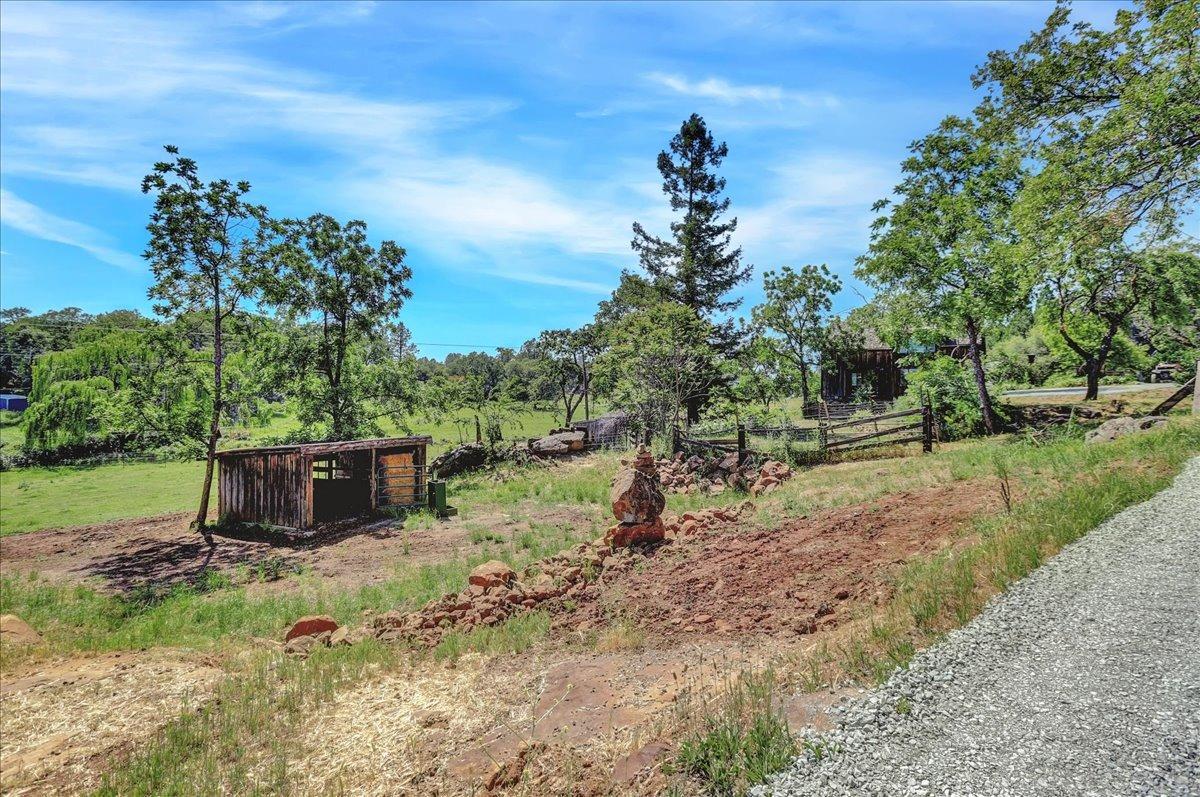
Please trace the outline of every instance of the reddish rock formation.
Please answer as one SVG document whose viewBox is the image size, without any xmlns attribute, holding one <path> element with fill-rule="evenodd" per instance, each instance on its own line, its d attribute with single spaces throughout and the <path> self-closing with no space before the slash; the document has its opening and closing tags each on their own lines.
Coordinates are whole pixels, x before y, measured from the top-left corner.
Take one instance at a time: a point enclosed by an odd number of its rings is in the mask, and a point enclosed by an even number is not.
<svg viewBox="0 0 1200 797">
<path fill-rule="evenodd" d="M 294 623 L 285 636 L 284 642 L 289 642 L 299 637 L 316 636 L 324 632 L 331 634 L 339 628 L 338 623 L 331 617 L 324 615 L 302 617 Z"/>
</svg>

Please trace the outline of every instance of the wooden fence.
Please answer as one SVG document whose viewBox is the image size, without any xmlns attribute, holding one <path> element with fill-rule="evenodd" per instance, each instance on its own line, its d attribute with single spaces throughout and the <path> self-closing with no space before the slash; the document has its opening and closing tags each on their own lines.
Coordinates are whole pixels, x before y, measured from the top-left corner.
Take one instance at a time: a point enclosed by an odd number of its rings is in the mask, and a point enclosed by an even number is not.
<svg viewBox="0 0 1200 797">
<path fill-rule="evenodd" d="M 934 438 L 934 425 L 931 409 L 926 406 L 907 410 L 880 413 L 844 420 L 829 419 L 819 421 L 815 427 L 784 426 L 765 427 L 738 425 L 731 430 L 712 431 L 706 436 L 690 436 L 678 427 L 673 430 L 673 452 L 698 453 L 739 453 L 739 462 L 749 456 L 764 456 L 762 452 L 751 447 L 749 440 L 758 437 L 812 443 L 812 451 L 822 458 L 843 452 L 920 442 L 925 453 L 931 451 Z"/>
</svg>

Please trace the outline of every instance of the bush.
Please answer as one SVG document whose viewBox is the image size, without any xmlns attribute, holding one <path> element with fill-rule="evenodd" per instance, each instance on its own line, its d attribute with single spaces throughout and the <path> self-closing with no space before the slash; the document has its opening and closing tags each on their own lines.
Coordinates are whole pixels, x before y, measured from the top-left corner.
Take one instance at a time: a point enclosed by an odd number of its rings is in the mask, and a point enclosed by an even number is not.
<svg viewBox="0 0 1200 797">
<path fill-rule="evenodd" d="M 898 408 L 915 407 L 928 402 L 940 427 L 942 439 L 958 439 L 982 433 L 984 429 L 978 394 L 970 364 L 945 356 L 939 356 L 926 361 L 906 375 L 908 388 L 905 394 L 897 402 Z"/>
</svg>

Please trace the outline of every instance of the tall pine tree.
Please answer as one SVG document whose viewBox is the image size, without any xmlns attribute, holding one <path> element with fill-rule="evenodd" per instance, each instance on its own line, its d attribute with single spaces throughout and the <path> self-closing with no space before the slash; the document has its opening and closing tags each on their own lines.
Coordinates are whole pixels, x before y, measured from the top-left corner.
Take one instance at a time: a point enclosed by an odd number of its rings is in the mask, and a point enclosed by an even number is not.
<svg viewBox="0 0 1200 797">
<path fill-rule="evenodd" d="M 692 113 L 670 142 L 668 151 L 659 152 L 657 166 L 663 178 L 663 188 L 673 211 L 681 214 L 671 225 L 671 240 L 649 234 L 640 223 L 634 222 L 632 247 L 638 254 L 641 265 L 665 293 L 665 298 L 684 304 L 703 316 L 735 309 L 741 300 L 727 300 L 726 293 L 750 277 L 751 268 L 741 264 L 741 248 L 732 246 L 731 236 L 737 227 L 737 218 L 722 219 L 730 205 L 730 198 L 722 196 L 726 181 L 715 173 L 729 151 L 725 143 L 716 144 L 703 119 Z"/>
<path fill-rule="evenodd" d="M 741 263 L 741 248 L 732 246 L 732 234 L 737 228 L 737 218 L 723 218 L 729 209 L 731 199 L 723 195 L 726 181 L 716 173 L 729 151 L 725 142 L 717 144 L 701 116 L 692 113 L 658 158 L 657 166 L 663 178 L 663 190 L 678 217 L 670 224 L 671 236 L 667 239 L 652 235 L 637 222 L 633 224 L 634 237 L 631 245 L 661 298 L 687 306 L 701 319 L 711 322 L 713 333 L 711 343 L 718 353 L 730 355 L 737 343 L 732 319 L 722 320 L 713 316 L 735 309 L 741 301 L 726 298 L 729 291 L 749 278 L 752 268 Z M 705 387 L 689 394 L 687 401 L 688 423 L 698 420 L 700 410 L 708 400 L 711 389 L 722 377 L 715 371 L 704 378 Z M 614 294 L 614 303 L 621 304 L 622 295 Z M 642 281 L 630 278 L 630 284 Z"/>
</svg>

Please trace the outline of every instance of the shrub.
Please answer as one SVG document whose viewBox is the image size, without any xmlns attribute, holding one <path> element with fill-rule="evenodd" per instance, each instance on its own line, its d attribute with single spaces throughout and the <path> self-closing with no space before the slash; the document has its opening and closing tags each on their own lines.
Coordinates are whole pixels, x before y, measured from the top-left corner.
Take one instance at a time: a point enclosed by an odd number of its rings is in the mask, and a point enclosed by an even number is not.
<svg viewBox="0 0 1200 797">
<path fill-rule="evenodd" d="M 981 433 L 983 429 L 983 420 L 977 391 L 970 364 L 945 356 L 939 356 L 926 361 L 907 375 L 908 390 L 897 402 L 898 407 L 916 407 L 928 401 L 940 426 L 942 439 L 958 439 Z"/>
</svg>

